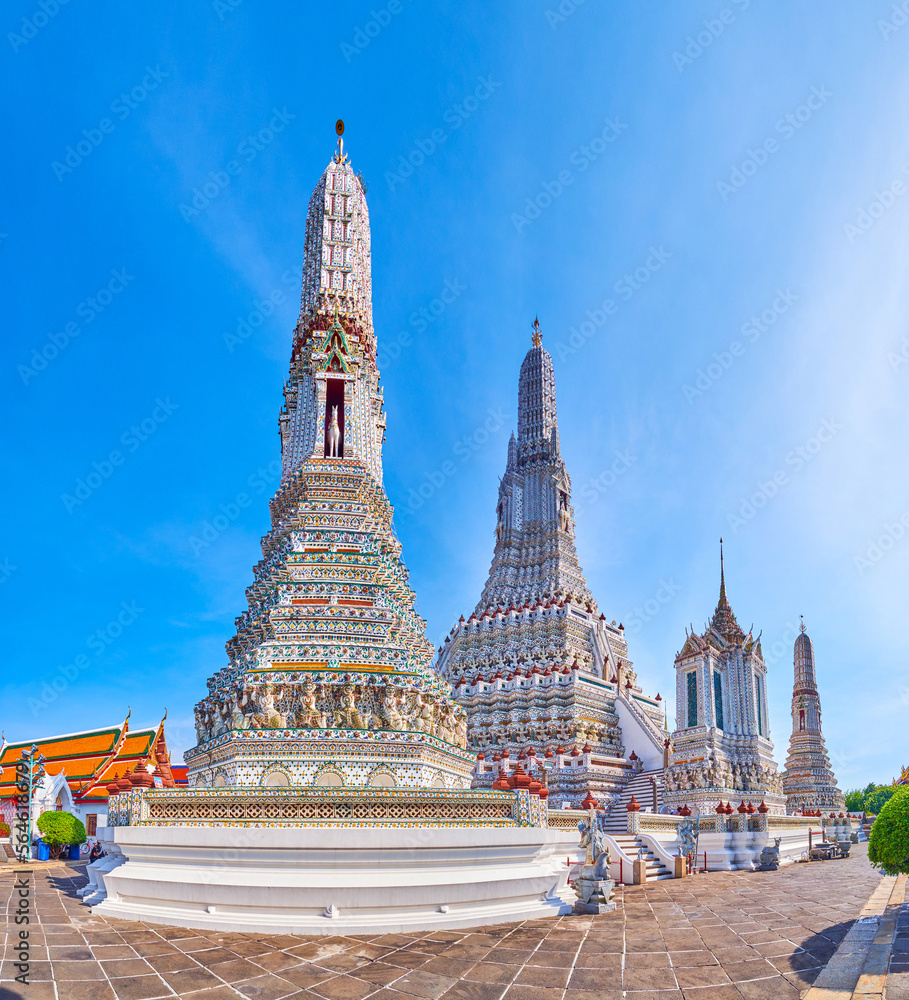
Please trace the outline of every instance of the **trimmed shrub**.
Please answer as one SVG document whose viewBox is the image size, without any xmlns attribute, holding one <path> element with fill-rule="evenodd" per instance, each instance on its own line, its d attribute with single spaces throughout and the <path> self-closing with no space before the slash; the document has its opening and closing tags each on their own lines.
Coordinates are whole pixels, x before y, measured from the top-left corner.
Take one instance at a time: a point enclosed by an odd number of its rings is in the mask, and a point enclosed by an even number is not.
<svg viewBox="0 0 909 1000">
<path fill-rule="evenodd" d="M 0 820 L 0 838 L 6 838 L 10 837 L 10 828 L 8 824 Z"/>
<path fill-rule="evenodd" d="M 901 873 L 909 873 L 909 786 L 894 788 L 894 793 L 884 804 L 871 829 L 868 858 L 871 863 L 889 875 L 897 875 Z"/>
<path fill-rule="evenodd" d="M 55 859 L 60 856 L 63 847 L 85 843 L 87 839 L 85 828 L 81 821 L 71 814 L 64 811 L 46 811 L 37 819 L 37 827 L 45 844 L 50 848 Z"/>
</svg>

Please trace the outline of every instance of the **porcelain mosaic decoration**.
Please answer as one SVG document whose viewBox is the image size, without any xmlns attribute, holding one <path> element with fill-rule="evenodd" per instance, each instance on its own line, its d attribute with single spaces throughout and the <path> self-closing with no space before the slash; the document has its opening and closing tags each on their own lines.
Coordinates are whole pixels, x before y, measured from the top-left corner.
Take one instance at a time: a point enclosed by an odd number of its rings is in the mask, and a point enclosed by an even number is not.
<svg viewBox="0 0 909 1000">
<path fill-rule="evenodd" d="M 369 220 L 364 185 L 349 163 L 341 141 L 310 199 L 305 236 L 301 310 L 294 337 L 281 414 L 282 482 L 271 504 L 271 524 L 235 635 L 227 645 L 228 665 L 208 681 L 208 695 L 195 707 L 198 745 L 185 754 L 191 786 L 342 786 L 466 788 L 475 756 L 467 751 L 467 718 L 431 666 L 432 651 L 392 526 L 393 511 L 382 485 L 382 447 L 385 425 L 372 317 Z"/>
</svg>

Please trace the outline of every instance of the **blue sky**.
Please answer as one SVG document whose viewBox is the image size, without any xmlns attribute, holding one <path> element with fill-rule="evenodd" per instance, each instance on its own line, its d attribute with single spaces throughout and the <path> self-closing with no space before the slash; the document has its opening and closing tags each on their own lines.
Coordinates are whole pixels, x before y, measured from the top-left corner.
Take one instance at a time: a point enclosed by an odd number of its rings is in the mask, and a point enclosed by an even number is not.
<svg viewBox="0 0 909 1000">
<path fill-rule="evenodd" d="M 476 604 L 491 561 L 496 490 L 516 412 L 517 374 L 536 314 L 555 362 L 562 448 L 573 479 L 580 559 L 602 611 L 626 624 L 632 657 L 646 691 L 673 695 L 673 660 L 689 624 L 700 630 L 717 602 L 719 535 L 725 536 L 728 594 L 741 623 L 762 630 L 777 762 L 787 755 L 794 632 L 803 613 L 815 646 L 827 740 L 842 787 L 889 780 L 908 759 L 909 672 L 904 625 L 909 549 L 907 220 L 909 216 L 909 25 L 893 24 L 891 2 L 722 3 L 352 3 L 330 5 L 230 2 L 131 6 L 48 2 L 6 5 L 0 71 L 7 100 L 0 261 L 6 295 L 0 363 L 4 474 L 0 593 L 5 637 L 0 722 L 10 740 L 111 724 L 132 708 L 133 724 L 154 724 L 168 708 L 171 747 L 190 746 L 192 708 L 219 667 L 268 525 L 267 502 L 277 483 L 277 418 L 297 307 L 307 200 L 333 150 L 335 118 L 347 122 L 346 148 L 369 184 L 375 313 L 388 418 L 385 477 L 420 610 L 435 644 Z M 456 469 L 417 510 L 407 500 L 450 459 Z M 202 533 L 220 512 L 231 524 L 213 539 Z"/>
</svg>

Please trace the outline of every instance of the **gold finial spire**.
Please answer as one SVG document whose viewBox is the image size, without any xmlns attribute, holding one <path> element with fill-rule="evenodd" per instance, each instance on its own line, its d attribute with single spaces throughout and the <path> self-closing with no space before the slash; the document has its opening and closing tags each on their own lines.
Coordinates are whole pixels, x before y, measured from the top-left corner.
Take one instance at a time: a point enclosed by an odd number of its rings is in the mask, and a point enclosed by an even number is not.
<svg viewBox="0 0 909 1000">
<path fill-rule="evenodd" d="M 337 163 L 344 163 L 347 158 L 343 151 L 343 142 L 344 124 L 343 120 L 338 119 L 335 126 L 338 137 L 338 149 L 334 158 Z"/>
<path fill-rule="evenodd" d="M 800 630 L 803 634 L 806 630 L 806 628 L 804 622 L 804 616 L 800 614 Z"/>
<path fill-rule="evenodd" d="M 542 337 L 541 330 L 538 318 L 536 317 L 532 326 L 533 331 L 532 338 L 532 343 L 534 347 L 541 347 L 542 341 Z"/>
</svg>

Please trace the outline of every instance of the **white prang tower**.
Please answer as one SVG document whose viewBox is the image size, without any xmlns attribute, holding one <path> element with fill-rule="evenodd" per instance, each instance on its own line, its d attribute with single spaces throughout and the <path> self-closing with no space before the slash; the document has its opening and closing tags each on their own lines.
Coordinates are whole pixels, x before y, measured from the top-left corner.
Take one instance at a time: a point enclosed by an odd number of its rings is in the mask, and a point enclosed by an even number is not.
<svg viewBox="0 0 909 1000">
<path fill-rule="evenodd" d="M 720 543 L 721 580 L 718 605 L 703 634 L 688 633 L 683 647 L 676 657 L 676 729 L 672 734 L 668 765 L 666 769 L 664 800 L 674 807 L 686 806 L 702 814 L 713 812 L 721 802 L 731 802 L 733 806 L 750 802 L 757 808 L 762 800 L 772 814 L 785 813 L 785 801 L 770 739 L 766 687 L 766 667 L 762 658 L 760 638 L 741 630 L 727 598 L 721 538 Z"/>
<path fill-rule="evenodd" d="M 301 309 L 294 336 L 281 416 L 282 482 L 271 504 L 271 529 L 262 541 L 263 555 L 247 593 L 249 608 L 236 620 L 237 634 L 227 643 L 228 665 L 208 680 L 208 695 L 196 707 L 198 745 L 185 755 L 192 786 L 275 786 L 468 787 L 473 756 L 466 751 L 466 718 L 430 665 L 432 653 L 392 526 L 393 511 L 382 486 L 382 449 L 385 427 L 371 309 L 370 234 L 364 184 L 344 155 L 340 121 L 338 148 L 311 196 L 306 224 Z"/>
<path fill-rule="evenodd" d="M 615 805 L 630 777 L 640 766 L 662 773 L 663 737 L 661 700 L 644 695 L 631 665 L 623 627 L 599 612 L 577 557 L 570 477 L 560 450 L 553 361 L 543 346 L 539 322 L 535 319 L 530 347 L 521 365 L 518 386 L 518 434 L 510 437 L 505 471 L 500 483 L 496 514 L 495 547 L 488 579 L 475 609 L 466 622 L 463 615 L 438 652 L 437 669 L 453 684 L 456 696 L 469 715 L 469 745 L 481 752 L 473 787 L 489 787 L 517 762 L 540 781 L 547 780 L 551 806 L 581 805 L 591 794 L 603 808 Z"/>
<path fill-rule="evenodd" d="M 821 711 L 816 675 L 813 645 L 802 620 L 800 633 L 796 638 L 794 646 L 794 682 L 792 704 L 792 731 L 785 771 L 782 777 L 789 814 L 805 810 L 838 811 L 845 810 L 845 798 L 838 786 L 830 762 L 821 728 Z"/>
</svg>

